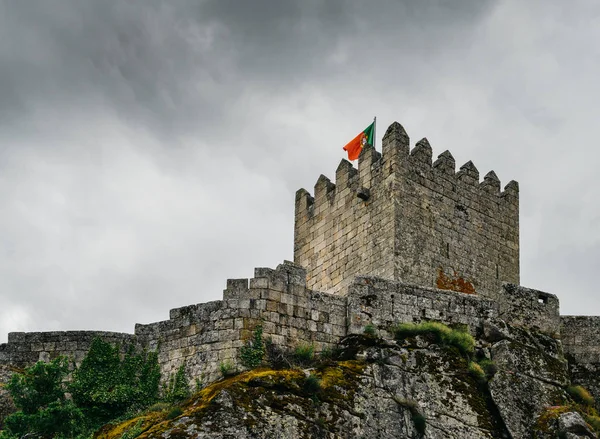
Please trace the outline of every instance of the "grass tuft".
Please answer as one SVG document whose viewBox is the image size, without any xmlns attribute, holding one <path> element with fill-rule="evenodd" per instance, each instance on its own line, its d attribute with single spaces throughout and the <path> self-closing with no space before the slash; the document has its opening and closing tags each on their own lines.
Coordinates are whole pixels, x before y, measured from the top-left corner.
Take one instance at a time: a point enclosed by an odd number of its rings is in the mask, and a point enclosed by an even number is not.
<svg viewBox="0 0 600 439">
<path fill-rule="evenodd" d="M 578 384 L 577 386 L 571 386 L 567 387 L 566 391 L 575 401 L 583 404 L 589 406 L 593 406 L 595 402 L 593 397 L 588 390 Z"/>
<path fill-rule="evenodd" d="M 486 374 L 484 370 L 481 366 L 481 365 L 473 361 L 472 360 L 469 364 L 468 368 L 469 374 L 473 376 L 477 381 L 481 383 L 485 383 L 487 380 Z"/>
<path fill-rule="evenodd" d="M 472 355 L 475 345 L 475 340 L 469 333 L 462 329 L 452 329 L 440 322 L 429 322 L 416 323 L 402 323 L 397 325 L 392 329 L 397 339 L 402 339 L 413 336 L 429 334 L 433 335 L 438 343 L 448 346 L 455 346 L 463 355 Z"/>
<path fill-rule="evenodd" d="M 481 367 L 485 373 L 486 376 L 489 381 L 496 374 L 498 369 L 496 365 L 492 360 L 485 358 L 478 362 Z"/>
<path fill-rule="evenodd" d="M 173 407 L 169 412 L 166 417 L 166 419 L 170 420 L 174 419 L 183 414 L 183 410 L 179 407 Z"/>
<path fill-rule="evenodd" d="M 372 324 L 367 324 L 364 328 L 364 330 L 363 331 L 365 336 L 370 337 L 376 337 L 376 333 L 377 334 L 375 326 Z"/>
<path fill-rule="evenodd" d="M 595 432 L 599 432 L 600 430 L 600 416 L 588 415 L 585 418 L 586 422 L 590 425 Z"/>
<path fill-rule="evenodd" d="M 224 378 L 225 377 L 230 377 L 236 375 L 236 370 L 234 365 L 230 360 L 226 360 L 222 362 L 221 362 L 219 366 L 220 371 Z"/>
<path fill-rule="evenodd" d="M 303 387 L 306 392 L 311 394 L 315 394 L 320 392 L 322 387 L 321 384 L 321 379 L 315 375 L 310 374 L 312 375 L 309 376 L 305 379 Z"/>
<path fill-rule="evenodd" d="M 171 404 L 170 404 L 166 402 L 157 402 L 146 409 L 143 413 L 148 413 L 161 412 L 166 410 L 171 407 Z"/>
<path fill-rule="evenodd" d="M 302 365 L 307 365 L 311 364 L 314 358 L 314 345 L 306 343 L 301 343 L 294 349 L 294 359 L 297 364 Z"/>
</svg>

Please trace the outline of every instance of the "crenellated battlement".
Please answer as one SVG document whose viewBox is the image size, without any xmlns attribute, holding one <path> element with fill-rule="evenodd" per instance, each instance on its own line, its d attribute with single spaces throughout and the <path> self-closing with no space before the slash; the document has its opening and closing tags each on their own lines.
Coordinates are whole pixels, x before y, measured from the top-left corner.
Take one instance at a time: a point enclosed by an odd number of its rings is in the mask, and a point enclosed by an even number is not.
<svg viewBox="0 0 600 439">
<path fill-rule="evenodd" d="M 481 181 L 478 170 L 473 162 L 469 161 L 460 167 L 459 171 L 455 171 L 455 160 L 451 153 L 447 150 L 442 153 L 432 163 L 432 148 L 427 139 L 423 137 L 405 157 L 405 165 L 408 172 L 414 172 L 422 176 L 423 172 L 429 173 L 436 179 L 432 182 L 439 185 L 437 192 L 442 193 L 447 182 L 464 187 L 470 186 L 481 190 L 480 196 L 490 195 L 490 199 L 499 203 L 512 204 L 512 208 L 518 208 L 518 196 L 519 192 L 518 183 L 512 179 L 501 192 L 501 183 L 496 173 L 492 170 L 487 173 Z M 296 213 L 314 215 L 317 206 L 327 205 L 326 201 L 331 205 L 338 197 L 346 195 L 342 192 L 347 189 L 356 193 L 363 188 L 371 189 L 374 183 L 382 183 L 373 176 L 382 174 L 382 169 L 386 163 L 384 155 L 374 150 L 372 146 L 367 146 L 359 158 L 358 169 L 354 167 L 352 163 L 345 159 L 341 160 L 336 170 L 335 183 L 321 173 L 314 187 L 314 197 L 305 189 L 299 189 L 296 194 Z M 432 184 L 428 184 L 435 190 Z"/>
<path fill-rule="evenodd" d="M 494 171 L 488 172 L 482 180 L 475 164 L 470 160 L 456 171 L 455 159 L 449 151 L 444 151 L 433 162 L 433 148 L 425 137 L 410 148 L 410 140 L 402 125 L 395 123 L 388 128 L 382 142 L 382 154 L 369 145 L 362 150 L 356 169 L 347 159 L 341 161 L 336 171 L 335 184 L 322 174 L 315 184 L 314 197 L 302 188 L 296 194 L 294 261 L 308 269 L 308 287 L 336 294 L 342 293 L 355 275 L 367 274 L 441 288 L 456 289 L 458 285 L 467 285 L 461 291 L 477 293 L 493 297 L 503 281 L 519 284 L 518 184 L 511 180 L 501 192 L 501 182 Z"/>
</svg>

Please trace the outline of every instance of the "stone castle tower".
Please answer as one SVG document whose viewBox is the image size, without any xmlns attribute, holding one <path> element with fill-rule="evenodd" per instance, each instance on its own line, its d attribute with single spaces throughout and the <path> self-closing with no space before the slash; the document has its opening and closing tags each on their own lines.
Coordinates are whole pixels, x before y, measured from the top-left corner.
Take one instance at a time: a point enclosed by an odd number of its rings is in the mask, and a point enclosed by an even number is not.
<svg viewBox="0 0 600 439">
<path fill-rule="evenodd" d="M 296 193 L 294 262 L 307 270 L 307 285 L 310 289 L 344 295 L 356 275 L 370 275 L 425 286 L 478 294 L 494 299 L 504 281 L 519 285 L 519 192 L 517 183 L 511 180 L 501 193 L 499 179 L 493 171 L 489 172 L 480 184 L 478 171 L 470 160 L 455 173 L 455 161 L 449 151 L 444 152 L 432 164 L 432 149 L 426 138 L 420 141 L 409 152 L 409 137 L 397 121 L 389 127 L 382 141 L 382 155 L 369 145 L 361 152 L 357 171 L 347 160 L 342 160 L 336 171 L 336 184 L 321 174 L 315 186 L 314 197 L 302 188 Z"/>
</svg>

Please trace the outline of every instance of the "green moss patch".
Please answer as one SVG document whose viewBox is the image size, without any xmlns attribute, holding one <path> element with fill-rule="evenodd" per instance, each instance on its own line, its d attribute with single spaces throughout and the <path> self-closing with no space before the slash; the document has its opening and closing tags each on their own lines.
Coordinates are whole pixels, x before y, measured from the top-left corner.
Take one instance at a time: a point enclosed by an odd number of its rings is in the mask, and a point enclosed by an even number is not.
<svg viewBox="0 0 600 439">
<path fill-rule="evenodd" d="M 247 429 L 252 430 L 256 425 L 255 413 L 257 401 L 261 399 L 261 405 L 268 406 L 275 412 L 284 412 L 294 415 L 289 407 L 299 407 L 308 416 L 299 418 L 311 423 L 318 418 L 318 404 L 324 402 L 331 403 L 330 421 L 335 421 L 336 406 L 352 407 L 355 391 L 358 385 L 358 377 L 363 371 L 367 364 L 355 360 L 320 366 L 307 377 L 303 371 L 296 369 L 276 370 L 262 368 L 243 373 L 212 384 L 201 390 L 180 406 L 170 407 L 158 412 L 152 412 L 118 424 L 106 426 L 96 434 L 96 439 L 117 439 L 127 432 L 135 429 L 140 431 L 138 438 L 157 437 L 168 431 L 171 437 L 177 433 L 174 422 L 184 416 L 189 417 L 198 425 L 205 424 L 206 419 L 217 419 L 222 409 L 216 399 L 224 390 L 228 392 L 237 410 L 241 409 L 248 414 L 243 421 Z M 176 411 L 176 419 L 169 419 Z M 216 422 L 214 428 L 219 428 Z"/>
</svg>

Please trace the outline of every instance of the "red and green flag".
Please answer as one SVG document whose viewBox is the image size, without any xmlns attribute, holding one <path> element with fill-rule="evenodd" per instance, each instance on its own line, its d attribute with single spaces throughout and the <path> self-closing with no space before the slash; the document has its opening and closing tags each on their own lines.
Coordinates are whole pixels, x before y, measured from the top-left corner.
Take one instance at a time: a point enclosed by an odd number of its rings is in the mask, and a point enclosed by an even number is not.
<svg viewBox="0 0 600 439">
<path fill-rule="evenodd" d="M 360 133 L 342 149 L 348 152 L 348 160 L 354 160 L 358 159 L 363 147 L 366 145 L 373 145 L 374 129 L 375 121 L 364 130 Z"/>
</svg>

